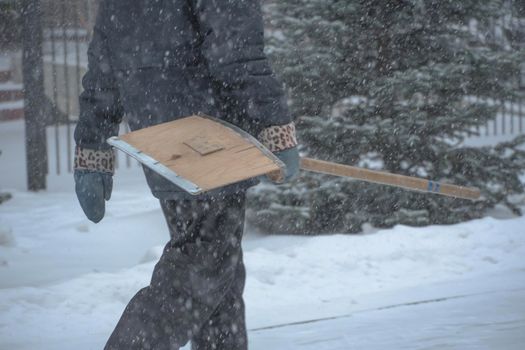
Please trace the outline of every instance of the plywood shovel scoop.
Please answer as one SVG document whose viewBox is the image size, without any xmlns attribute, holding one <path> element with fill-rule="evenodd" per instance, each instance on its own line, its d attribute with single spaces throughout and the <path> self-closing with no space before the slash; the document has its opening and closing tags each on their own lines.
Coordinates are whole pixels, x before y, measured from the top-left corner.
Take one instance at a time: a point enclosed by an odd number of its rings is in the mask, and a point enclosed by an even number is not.
<svg viewBox="0 0 525 350">
<path fill-rule="evenodd" d="M 108 139 L 109 144 L 133 157 L 143 164 L 191 194 L 196 195 L 258 176 L 269 175 L 278 181 L 284 178 L 285 165 L 253 137 L 239 128 L 220 120 L 205 116 L 191 116 L 170 122 L 161 124 Z M 419 178 L 393 174 L 307 158 L 303 158 L 300 165 L 303 170 L 351 178 L 418 191 L 434 193 L 454 197 L 474 200 L 480 197 L 479 189 L 446 184 Z"/>
<path fill-rule="evenodd" d="M 121 136 L 108 139 L 109 144 L 133 157 L 143 164 L 191 194 L 196 195 L 255 177 L 271 173 L 279 179 L 283 178 L 285 166 L 282 162 L 250 135 L 237 127 L 217 119 L 205 116 L 191 116 L 173 121 L 138 130 Z"/>
</svg>

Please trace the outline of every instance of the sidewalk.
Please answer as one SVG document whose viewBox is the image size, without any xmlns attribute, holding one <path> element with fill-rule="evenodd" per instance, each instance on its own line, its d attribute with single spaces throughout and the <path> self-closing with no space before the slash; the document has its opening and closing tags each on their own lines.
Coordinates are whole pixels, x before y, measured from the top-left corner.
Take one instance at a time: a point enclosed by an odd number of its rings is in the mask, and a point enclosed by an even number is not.
<svg viewBox="0 0 525 350">
<path fill-rule="evenodd" d="M 382 350 L 386 349 L 399 350 L 422 349 L 431 350 L 522 350 L 525 339 L 525 270 L 504 271 L 501 275 L 481 276 L 475 279 L 433 285 L 401 291 L 383 296 L 382 302 L 378 302 L 379 294 L 364 303 L 367 307 L 336 318 L 251 332 L 252 350 L 276 349 L 297 350 L 346 350 L 353 349 Z M 410 300 L 410 294 L 413 302 L 396 303 L 397 298 Z M 389 305 L 389 299 L 395 303 Z"/>
</svg>

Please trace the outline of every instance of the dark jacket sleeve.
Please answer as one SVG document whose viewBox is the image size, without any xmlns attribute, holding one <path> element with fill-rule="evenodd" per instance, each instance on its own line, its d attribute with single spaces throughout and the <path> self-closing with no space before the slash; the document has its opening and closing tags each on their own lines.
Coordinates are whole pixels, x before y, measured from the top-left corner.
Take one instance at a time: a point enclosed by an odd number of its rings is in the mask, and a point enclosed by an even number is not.
<svg viewBox="0 0 525 350">
<path fill-rule="evenodd" d="M 207 63 L 209 72 L 214 82 L 226 116 L 230 118 L 233 113 L 233 122 L 242 127 L 256 136 L 262 129 L 272 125 L 282 125 L 291 122 L 282 85 L 275 78 L 264 51 L 264 35 L 262 14 L 259 0 L 191 0 L 202 39 L 201 51 Z"/>
<path fill-rule="evenodd" d="M 108 149 L 107 138 L 117 135 L 120 122 L 123 114 L 118 90 L 116 84 L 108 52 L 108 42 L 105 34 L 106 28 L 105 22 L 108 14 L 104 7 L 104 1 L 100 6 L 92 40 L 88 50 L 88 70 L 84 77 L 82 82 L 84 90 L 81 94 L 79 100 L 80 107 L 79 120 L 74 135 L 77 146 L 84 148 L 99 149 Z"/>
</svg>

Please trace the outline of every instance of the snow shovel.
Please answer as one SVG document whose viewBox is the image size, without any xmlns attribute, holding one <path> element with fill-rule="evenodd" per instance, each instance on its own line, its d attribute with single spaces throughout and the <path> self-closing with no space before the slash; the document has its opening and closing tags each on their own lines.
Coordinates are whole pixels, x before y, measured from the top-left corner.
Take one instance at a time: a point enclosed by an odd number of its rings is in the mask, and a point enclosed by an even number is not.
<svg viewBox="0 0 525 350">
<path fill-rule="evenodd" d="M 203 115 L 195 115 L 132 132 L 121 136 L 108 139 L 109 144 L 136 159 L 141 163 L 193 195 L 198 195 L 208 191 L 255 177 L 267 175 L 279 183 L 284 177 L 285 165 L 253 137 L 237 127 L 224 121 Z M 419 178 L 366 169 L 303 157 L 300 164 L 303 170 L 350 178 L 407 189 L 466 199 L 475 200 L 480 197 L 479 189 L 446 184 Z"/>
</svg>

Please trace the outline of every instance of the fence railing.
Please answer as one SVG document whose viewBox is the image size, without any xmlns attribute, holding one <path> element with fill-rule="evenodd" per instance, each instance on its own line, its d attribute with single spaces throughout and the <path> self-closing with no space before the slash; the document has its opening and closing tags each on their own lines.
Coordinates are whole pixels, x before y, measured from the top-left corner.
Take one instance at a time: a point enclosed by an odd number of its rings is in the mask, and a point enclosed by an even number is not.
<svg viewBox="0 0 525 350">
<path fill-rule="evenodd" d="M 72 169 L 73 146 L 72 141 L 72 124 L 78 115 L 78 97 L 81 92 L 81 79 L 85 72 L 87 65 L 87 49 L 91 28 L 93 24 L 93 8 L 97 4 L 93 1 L 63 0 L 44 0 L 43 15 L 44 20 L 43 29 L 44 82 L 46 95 L 52 107 L 53 114 L 50 123 L 54 125 L 54 136 L 55 170 L 59 175 L 62 169 L 60 153 L 64 147 L 67 155 L 66 169 L 71 173 Z M 66 130 L 65 145 L 61 145 L 60 129 L 64 124 Z"/>
</svg>

